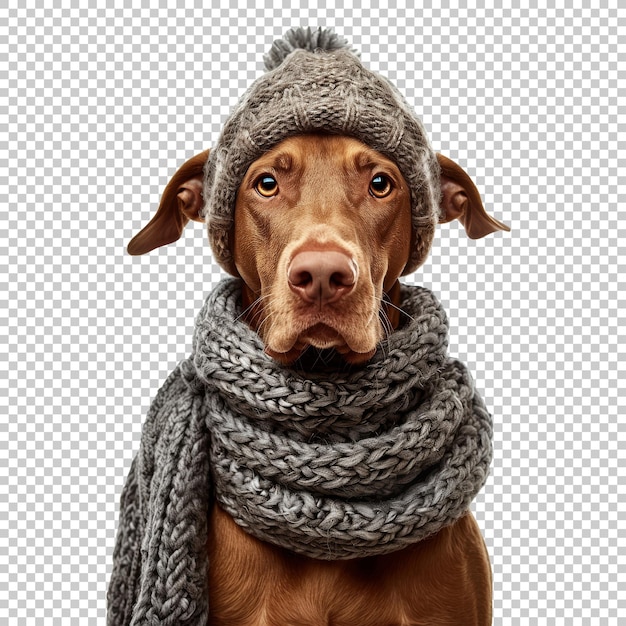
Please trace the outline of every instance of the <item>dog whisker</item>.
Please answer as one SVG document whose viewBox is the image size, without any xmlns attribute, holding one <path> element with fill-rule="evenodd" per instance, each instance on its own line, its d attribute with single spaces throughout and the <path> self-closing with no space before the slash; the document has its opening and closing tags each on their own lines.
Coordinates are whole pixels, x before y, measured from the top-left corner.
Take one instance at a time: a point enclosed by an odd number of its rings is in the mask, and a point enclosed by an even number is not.
<svg viewBox="0 0 626 626">
<path fill-rule="evenodd" d="M 275 312 L 271 310 L 271 305 L 275 300 L 270 300 L 267 295 L 266 298 L 265 306 L 259 308 L 252 317 L 251 321 L 251 325 L 255 327 L 257 332 L 262 338 L 267 326 L 275 316 Z"/>
<path fill-rule="evenodd" d="M 270 320 L 272 316 L 271 309 L 272 300 L 269 295 L 265 295 L 258 298 L 237 318 L 239 322 L 245 315 L 248 315 L 247 323 L 261 336 L 264 331 L 264 327 Z"/>
<path fill-rule="evenodd" d="M 262 337 L 266 326 L 270 320 L 272 316 L 272 314 L 270 313 L 264 312 L 264 317 L 260 320 L 256 326 L 256 332 Z M 261 315 L 261 313 L 258 314 Z"/>
<path fill-rule="evenodd" d="M 403 315 L 407 317 L 410 321 L 414 321 L 414 318 L 403 309 L 400 307 L 393 304 L 386 293 L 383 293 L 383 298 L 376 298 L 380 303 L 390 307 L 398 311 Z"/>
<path fill-rule="evenodd" d="M 267 295 L 262 295 L 258 297 L 235 318 L 235 321 L 240 321 L 251 311 L 258 307 L 263 300 L 266 300 L 271 296 Z"/>
</svg>

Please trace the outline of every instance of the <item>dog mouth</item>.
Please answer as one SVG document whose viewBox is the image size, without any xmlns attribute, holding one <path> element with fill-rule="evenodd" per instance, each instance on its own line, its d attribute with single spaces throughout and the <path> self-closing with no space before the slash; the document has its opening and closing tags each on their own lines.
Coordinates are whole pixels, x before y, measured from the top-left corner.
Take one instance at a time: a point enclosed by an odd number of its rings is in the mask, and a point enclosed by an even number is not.
<svg viewBox="0 0 626 626">
<path fill-rule="evenodd" d="M 309 328 L 300 335 L 300 339 L 304 342 L 314 347 L 324 349 L 333 347 L 334 349 L 346 344 L 341 334 L 334 328 L 324 323 L 317 323 Z"/>
<path fill-rule="evenodd" d="M 265 352 L 272 358 L 282 364 L 289 365 L 295 362 L 307 349 L 312 348 L 322 351 L 334 350 L 346 362 L 350 364 L 361 364 L 370 360 L 376 351 L 376 341 L 373 347 L 368 349 L 367 346 L 352 346 L 346 339 L 340 331 L 325 323 L 319 322 L 313 324 L 302 331 L 296 336 L 290 349 L 284 350 L 276 350 L 266 343 Z"/>
</svg>

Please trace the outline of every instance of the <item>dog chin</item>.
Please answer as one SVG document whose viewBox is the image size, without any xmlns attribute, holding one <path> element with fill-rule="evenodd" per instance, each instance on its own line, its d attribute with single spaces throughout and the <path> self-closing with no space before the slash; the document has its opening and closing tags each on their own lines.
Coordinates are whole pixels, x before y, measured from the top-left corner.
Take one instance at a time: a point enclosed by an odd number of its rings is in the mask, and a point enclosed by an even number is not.
<svg viewBox="0 0 626 626">
<path fill-rule="evenodd" d="M 278 351 L 266 344 L 265 351 L 271 358 L 284 365 L 290 365 L 300 358 L 308 348 L 314 348 L 318 351 L 335 351 L 347 364 L 362 364 L 370 360 L 376 351 L 376 345 L 369 349 L 359 351 L 352 348 L 341 334 L 332 327 L 319 323 L 305 330 L 295 341 L 292 347 L 286 351 Z"/>
</svg>

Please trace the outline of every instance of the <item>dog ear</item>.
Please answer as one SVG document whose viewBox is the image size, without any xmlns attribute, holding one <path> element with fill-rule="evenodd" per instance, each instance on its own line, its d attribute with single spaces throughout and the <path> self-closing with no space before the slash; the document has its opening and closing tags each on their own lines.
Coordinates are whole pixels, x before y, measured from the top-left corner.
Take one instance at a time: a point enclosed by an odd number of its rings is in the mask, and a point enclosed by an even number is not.
<svg viewBox="0 0 626 626">
<path fill-rule="evenodd" d="M 190 159 L 182 165 L 174 175 L 164 190 L 158 210 L 152 219 L 129 243 L 127 249 L 128 253 L 132 255 L 142 255 L 158 247 L 166 245 L 179 239 L 187 223 L 191 220 L 201 222 L 205 220 L 199 215 L 204 203 L 202 195 L 203 185 L 204 167 L 209 155 L 209 149 Z"/>
<path fill-rule="evenodd" d="M 509 227 L 486 213 L 479 192 L 468 174 L 458 165 L 457 163 L 437 152 L 437 157 L 440 167 L 440 175 L 442 195 L 441 204 L 441 215 L 439 223 L 447 223 L 455 219 L 459 220 L 464 227 L 467 234 L 471 239 L 477 239 L 499 230 L 510 231 Z"/>
</svg>

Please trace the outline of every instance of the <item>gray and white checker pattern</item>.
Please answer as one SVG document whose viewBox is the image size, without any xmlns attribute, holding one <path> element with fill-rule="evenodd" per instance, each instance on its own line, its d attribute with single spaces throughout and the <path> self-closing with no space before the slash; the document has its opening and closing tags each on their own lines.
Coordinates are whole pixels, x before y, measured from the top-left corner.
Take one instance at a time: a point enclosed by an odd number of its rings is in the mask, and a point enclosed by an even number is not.
<svg viewBox="0 0 626 626">
<path fill-rule="evenodd" d="M 160 383 L 190 348 L 193 320 L 204 296 L 220 277 L 200 227 L 192 224 L 180 242 L 138 259 L 125 255 L 125 244 L 151 216 L 170 176 L 185 159 L 211 145 L 236 99 L 262 70 L 262 53 L 292 25 L 331 25 L 360 51 L 364 63 L 390 77 L 420 113 L 435 147 L 468 168 L 489 210 L 513 229 L 472 243 L 457 224 L 441 227 L 429 262 L 408 280 L 434 289 L 451 318 L 451 351 L 469 364 L 496 422 L 493 473 L 474 506 L 494 563 L 494 624 L 626 624 L 626 523 L 625 328 L 624 309 L 626 162 L 625 96 L 626 10 L 623 3 L 603 1 L 543 9 L 467 7 L 413 9 L 398 1 L 341 2 L 220 4 L 124 3 L 7 0 L 0 6 L 0 229 L 0 624 L 102 624 L 120 491 L 139 440 L 143 417 Z"/>
</svg>

